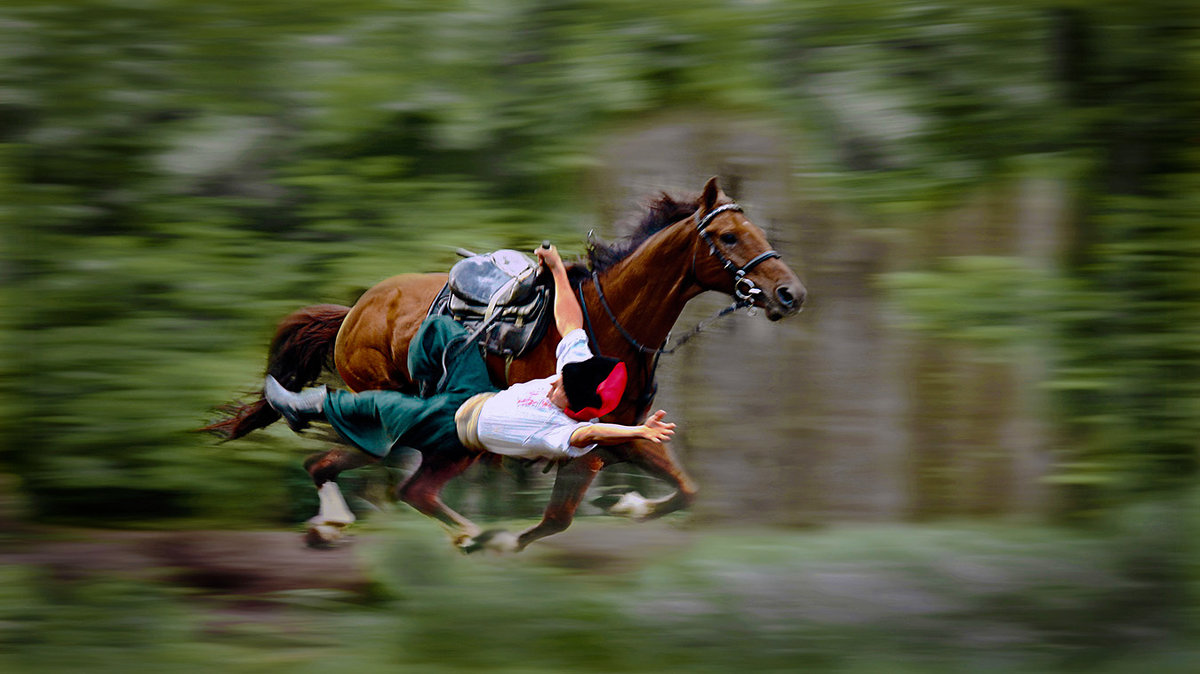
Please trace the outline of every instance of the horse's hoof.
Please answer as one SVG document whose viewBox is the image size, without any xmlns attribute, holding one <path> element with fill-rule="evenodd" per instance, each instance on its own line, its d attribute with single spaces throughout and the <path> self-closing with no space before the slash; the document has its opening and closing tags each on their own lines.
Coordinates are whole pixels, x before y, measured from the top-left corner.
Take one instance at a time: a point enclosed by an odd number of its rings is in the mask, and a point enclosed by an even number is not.
<svg viewBox="0 0 1200 674">
<path fill-rule="evenodd" d="M 340 529 L 346 529 L 357 521 L 353 514 L 347 511 L 344 515 L 326 516 L 318 515 L 313 517 L 305 522 L 309 527 L 322 526 L 328 526 Z"/>
<path fill-rule="evenodd" d="M 482 549 L 482 544 L 476 543 L 476 537 L 483 534 L 473 534 L 462 533 L 451 536 L 451 542 L 454 547 L 464 554 L 469 554 Z"/>
<path fill-rule="evenodd" d="M 512 554 L 520 551 L 518 535 L 507 531 L 501 530 L 494 533 L 484 544 L 485 549 L 498 554 Z"/>
<path fill-rule="evenodd" d="M 518 536 L 505 530 L 497 529 L 485 531 L 472 538 L 465 538 L 457 543 L 460 550 L 465 554 L 469 554 L 483 550 L 491 551 L 496 554 L 508 554 L 520 551 Z"/>
<path fill-rule="evenodd" d="M 632 491 L 632 486 L 624 485 L 606 487 L 598 497 L 594 498 L 591 502 L 592 505 L 606 512 L 614 505 L 616 504 L 625 493 Z"/>
<path fill-rule="evenodd" d="M 332 524 L 317 524 L 313 523 L 308 527 L 305 538 L 306 543 L 310 548 L 323 549 L 328 549 L 333 547 L 341 541 L 345 536 L 345 527 Z"/>
<path fill-rule="evenodd" d="M 615 516 L 629 517 L 630 519 L 640 520 L 644 519 L 650 515 L 652 509 L 652 505 L 650 501 L 635 491 L 630 491 L 620 496 L 616 503 L 608 508 L 608 513 Z"/>
</svg>

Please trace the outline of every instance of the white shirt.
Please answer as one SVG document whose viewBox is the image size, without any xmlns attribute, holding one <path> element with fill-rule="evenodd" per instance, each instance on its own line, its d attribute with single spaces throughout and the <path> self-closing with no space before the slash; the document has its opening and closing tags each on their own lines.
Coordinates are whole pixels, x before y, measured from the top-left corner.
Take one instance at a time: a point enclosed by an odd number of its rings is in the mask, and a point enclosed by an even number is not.
<svg viewBox="0 0 1200 674">
<path fill-rule="evenodd" d="M 478 421 L 478 438 L 488 451 L 509 456 L 555 459 L 580 456 L 592 450 L 596 446 L 574 447 L 569 441 L 576 430 L 595 421 L 581 422 L 570 418 L 547 397 L 556 376 L 520 383 L 498 393 L 483 404 Z M 556 348 L 557 363 L 556 370 L 560 375 L 564 364 L 586 360 L 592 357 L 584 330 L 576 329 L 564 336 Z"/>
</svg>

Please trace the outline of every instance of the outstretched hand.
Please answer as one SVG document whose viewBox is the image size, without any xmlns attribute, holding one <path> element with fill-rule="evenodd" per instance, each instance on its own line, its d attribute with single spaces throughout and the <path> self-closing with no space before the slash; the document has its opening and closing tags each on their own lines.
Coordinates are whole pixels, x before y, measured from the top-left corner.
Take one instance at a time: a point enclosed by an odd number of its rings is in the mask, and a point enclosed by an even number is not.
<svg viewBox="0 0 1200 674">
<path fill-rule="evenodd" d="M 660 444 L 668 440 L 674 435 L 675 423 L 663 422 L 666 412 L 661 409 L 648 416 L 641 428 L 643 429 L 642 437 L 655 443 Z"/>
</svg>

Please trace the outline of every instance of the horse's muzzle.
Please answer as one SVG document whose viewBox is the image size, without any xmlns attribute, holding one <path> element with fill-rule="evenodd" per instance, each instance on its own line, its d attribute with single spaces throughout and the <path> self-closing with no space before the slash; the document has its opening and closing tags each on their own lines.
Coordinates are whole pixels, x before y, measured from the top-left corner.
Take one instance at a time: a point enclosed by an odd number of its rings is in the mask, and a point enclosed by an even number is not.
<svg viewBox="0 0 1200 674">
<path fill-rule="evenodd" d="M 792 286 L 783 285 L 776 288 L 773 296 L 765 303 L 768 320 L 776 321 L 799 312 L 802 308 L 806 298 L 806 291 L 804 287 L 797 285 L 793 290 Z"/>
</svg>

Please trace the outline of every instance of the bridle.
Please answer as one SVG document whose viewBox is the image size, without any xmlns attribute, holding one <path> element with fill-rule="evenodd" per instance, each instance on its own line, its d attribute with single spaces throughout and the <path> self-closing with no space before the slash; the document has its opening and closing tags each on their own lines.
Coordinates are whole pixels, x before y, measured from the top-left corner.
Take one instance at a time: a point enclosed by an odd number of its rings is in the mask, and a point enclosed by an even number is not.
<svg viewBox="0 0 1200 674">
<path fill-rule="evenodd" d="M 659 348 L 651 348 L 639 342 L 621 323 L 607 301 L 597 272 L 592 270 L 590 277 L 600 303 L 609 319 L 624 339 L 638 351 L 652 357 L 646 372 L 646 386 L 634 401 L 637 408 L 643 409 L 649 406 L 657 391 L 656 372 L 661 354 L 672 354 L 715 321 L 742 308 L 748 308 L 752 313 L 755 296 L 763 292 L 746 275 L 758 265 L 771 258 L 781 258 L 780 254 L 772 249 L 759 254 L 743 265 L 739 266 L 724 255 L 713 240 L 707 226 L 719 215 L 726 212 L 742 212 L 742 208 L 734 202 L 717 207 L 699 219 L 696 230 L 701 239 L 709 246 L 710 254 L 716 257 L 724 269 L 732 273 L 734 280 L 734 302 L 698 324 L 690 331 L 677 340 L 671 348 L 666 347 L 671 338 L 670 333 Z M 599 354 L 590 315 L 583 297 L 583 279 L 576 288 L 590 343 L 594 353 Z M 693 277 L 695 274 L 695 259 L 693 259 Z"/>
<path fill-rule="evenodd" d="M 725 212 L 744 212 L 737 203 L 728 203 L 715 208 L 699 219 L 696 230 L 701 239 L 709 246 L 710 254 L 716 257 L 724 269 L 733 274 L 735 301 L 708 319 L 700 323 L 667 349 L 670 333 L 659 348 L 647 347 L 634 338 L 621 323 L 607 301 L 596 271 L 592 271 L 590 277 L 595 288 L 600 304 L 617 330 L 628 343 L 643 353 L 655 355 L 655 367 L 658 355 L 674 353 L 685 343 L 715 321 L 741 308 L 749 308 L 753 311 L 754 298 L 763 291 L 746 275 L 765 260 L 782 257 L 779 253 L 772 249 L 759 254 L 740 267 L 727 257 L 716 244 L 707 228 L 716 217 Z M 589 333 L 592 334 L 591 322 L 582 296 L 582 280 L 577 289 Z M 693 259 L 693 276 L 695 264 Z"/>
<path fill-rule="evenodd" d="M 731 272 L 734 277 L 734 294 L 741 306 L 751 306 L 755 296 L 763 293 L 752 280 L 746 277 L 747 273 L 766 260 L 774 258 L 781 258 L 780 254 L 772 249 L 759 254 L 740 267 L 724 255 L 713 240 L 712 235 L 707 229 L 708 225 L 719 215 L 726 212 L 743 212 L 742 208 L 736 203 L 728 203 L 715 208 L 700 219 L 696 227 L 697 232 L 701 238 L 709 247 L 710 254 L 716 257 L 721 263 L 724 269 Z"/>
</svg>

